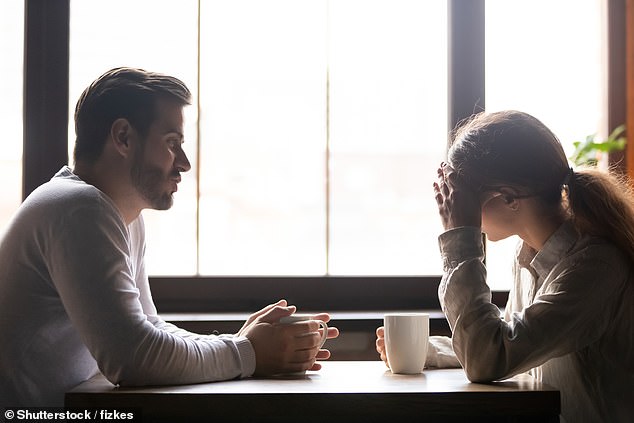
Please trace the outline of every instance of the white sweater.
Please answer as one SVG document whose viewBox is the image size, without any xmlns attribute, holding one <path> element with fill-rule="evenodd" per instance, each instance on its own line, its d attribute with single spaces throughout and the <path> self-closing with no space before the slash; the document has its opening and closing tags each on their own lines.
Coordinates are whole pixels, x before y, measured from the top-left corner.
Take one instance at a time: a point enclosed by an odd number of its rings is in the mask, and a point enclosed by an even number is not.
<svg viewBox="0 0 634 423">
<path fill-rule="evenodd" d="M 229 335 L 198 335 L 185 331 L 163 321 L 158 315 L 152 300 L 144 264 L 144 225 L 141 217 L 127 226 L 113 203 L 104 193 L 80 180 L 65 166 L 51 180 L 34 191 L 22 204 L 0 243 L 0 408 L 12 406 L 62 406 L 65 392 L 94 375 L 99 369 L 112 383 L 126 385 L 175 384 L 222 380 L 251 376 L 255 369 L 255 353 L 248 339 Z"/>
</svg>

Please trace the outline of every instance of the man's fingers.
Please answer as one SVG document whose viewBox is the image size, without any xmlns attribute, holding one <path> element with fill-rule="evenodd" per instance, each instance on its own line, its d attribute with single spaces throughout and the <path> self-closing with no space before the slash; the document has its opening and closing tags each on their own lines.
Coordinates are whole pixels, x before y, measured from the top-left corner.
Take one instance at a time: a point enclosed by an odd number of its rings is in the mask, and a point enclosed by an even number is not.
<svg viewBox="0 0 634 423">
<path fill-rule="evenodd" d="M 319 350 L 316 356 L 316 359 L 321 360 L 326 360 L 330 358 L 331 354 L 332 353 L 328 350 L 326 349 L 322 349 L 320 350 Z"/>
<path fill-rule="evenodd" d="M 285 307 L 287 306 L 287 301 L 282 299 L 275 303 L 267 305 L 267 306 L 260 310 L 250 315 L 249 320 L 252 321 L 268 312 L 276 306 Z"/>
<path fill-rule="evenodd" d="M 318 321 L 312 320 L 307 320 L 303 321 L 299 321 L 290 323 L 278 323 L 277 325 L 283 330 L 287 333 L 293 336 L 297 336 L 308 333 L 317 332 L 321 327 Z"/>
<path fill-rule="evenodd" d="M 300 335 L 295 337 L 295 350 L 309 350 L 313 349 L 317 350 L 321 343 L 321 334 L 318 332 L 311 332 L 313 333 L 308 333 Z"/>
<path fill-rule="evenodd" d="M 314 320 L 320 320 L 327 323 L 328 322 L 329 322 L 331 318 L 329 314 L 327 313 L 319 313 L 311 316 L 311 319 Z"/>
<path fill-rule="evenodd" d="M 276 304 L 272 308 L 268 310 L 264 313 L 259 316 L 260 321 L 271 323 L 276 323 L 283 317 L 289 316 L 296 311 L 296 307 L 292 305 L 290 306 L 280 306 Z"/>
<path fill-rule="evenodd" d="M 334 327 L 328 327 L 327 339 L 331 339 L 336 338 L 339 336 L 339 332 L 338 328 Z"/>
<path fill-rule="evenodd" d="M 322 367 L 323 366 L 319 363 L 315 362 L 311 368 L 307 370 L 316 371 L 317 371 L 321 369 Z"/>
</svg>

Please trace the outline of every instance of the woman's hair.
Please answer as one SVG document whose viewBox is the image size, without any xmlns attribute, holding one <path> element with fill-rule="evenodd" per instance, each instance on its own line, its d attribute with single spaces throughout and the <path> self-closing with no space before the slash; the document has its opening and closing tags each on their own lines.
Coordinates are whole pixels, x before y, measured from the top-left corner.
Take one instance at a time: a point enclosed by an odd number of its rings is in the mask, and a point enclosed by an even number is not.
<svg viewBox="0 0 634 423">
<path fill-rule="evenodd" d="M 560 141 L 542 122 L 530 115 L 519 111 L 504 111 L 492 113 L 480 113 L 462 123 L 454 132 L 453 141 L 448 154 L 448 162 L 462 177 L 480 191 L 510 186 L 520 196 L 533 196 L 538 198 L 546 209 L 556 214 L 564 206 L 578 231 L 610 239 L 634 260 L 634 197 L 631 186 L 626 179 L 608 171 L 602 171 L 595 168 L 571 169 Z"/>
<path fill-rule="evenodd" d="M 114 121 L 120 118 L 126 118 L 142 137 L 146 136 L 150 126 L 156 118 L 156 105 L 159 99 L 173 101 L 183 106 L 191 103 L 191 93 L 182 81 L 173 77 L 140 69 L 123 67 L 109 70 L 92 83 L 80 96 L 75 109 L 75 122 L 76 140 L 74 152 L 75 162 L 82 160 L 88 162 L 93 162 L 99 158 L 112 125 Z"/>
</svg>

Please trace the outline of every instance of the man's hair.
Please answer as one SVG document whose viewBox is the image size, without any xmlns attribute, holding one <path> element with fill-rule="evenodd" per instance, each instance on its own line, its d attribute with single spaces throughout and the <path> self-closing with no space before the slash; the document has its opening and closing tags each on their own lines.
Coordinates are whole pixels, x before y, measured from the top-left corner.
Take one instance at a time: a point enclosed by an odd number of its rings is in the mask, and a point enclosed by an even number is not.
<svg viewBox="0 0 634 423">
<path fill-rule="evenodd" d="M 156 118 L 158 100 L 168 100 L 184 106 L 191 103 L 191 93 L 182 81 L 176 78 L 135 68 L 122 67 L 109 70 L 92 83 L 89 87 L 84 90 L 77 103 L 74 114 L 76 138 L 74 153 L 74 162 L 82 161 L 91 163 L 97 160 L 101 154 L 114 121 L 120 118 L 127 119 L 131 125 L 142 137 L 146 137 L 150 126 Z"/>
</svg>

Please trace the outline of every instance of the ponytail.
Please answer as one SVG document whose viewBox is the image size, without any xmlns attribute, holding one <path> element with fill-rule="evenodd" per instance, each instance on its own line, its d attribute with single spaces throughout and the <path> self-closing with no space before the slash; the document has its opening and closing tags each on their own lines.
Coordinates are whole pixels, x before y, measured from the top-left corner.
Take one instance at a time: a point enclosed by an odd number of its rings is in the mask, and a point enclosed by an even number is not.
<svg viewBox="0 0 634 423">
<path fill-rule="evenodd" d="M 600 171 L 594 168 L 585 168 L 578 171 L 572 172 L 567 185 L 568 201 L 574 224 L 579 231 L 606 238 L 614 243 L 634 261 L 634 191 L 626 177 L 621 177 L 611 172 Z"/>
</svg>

